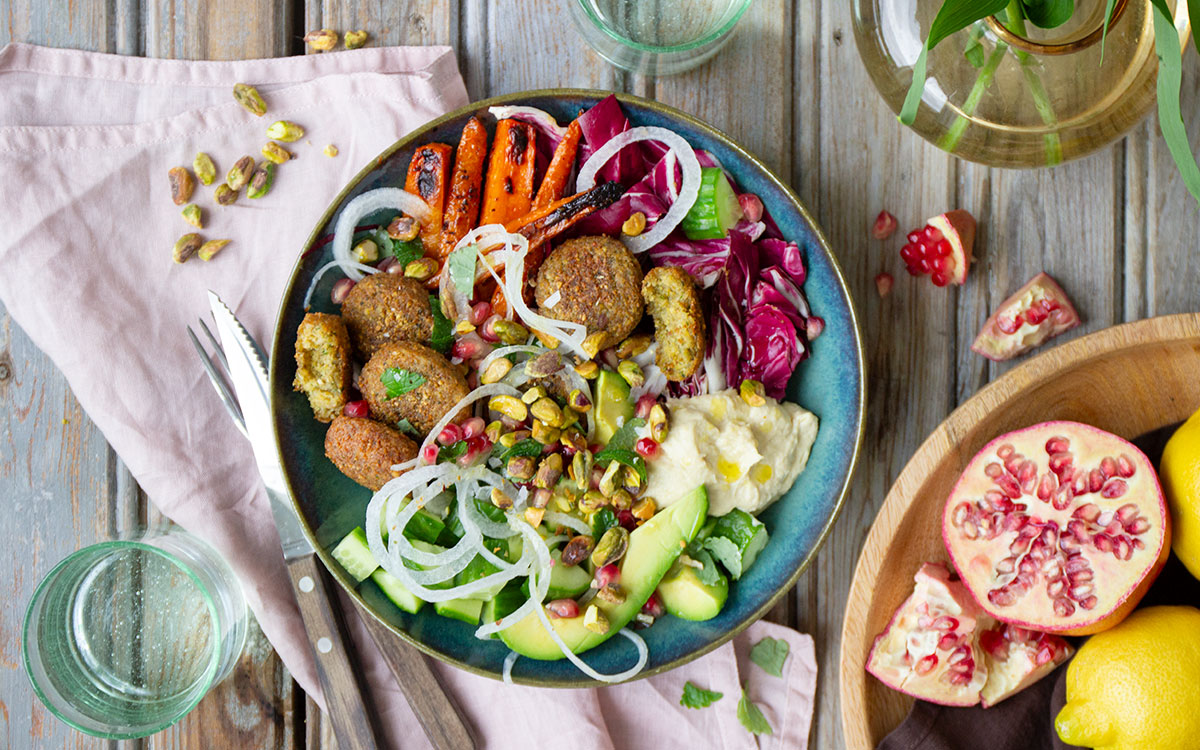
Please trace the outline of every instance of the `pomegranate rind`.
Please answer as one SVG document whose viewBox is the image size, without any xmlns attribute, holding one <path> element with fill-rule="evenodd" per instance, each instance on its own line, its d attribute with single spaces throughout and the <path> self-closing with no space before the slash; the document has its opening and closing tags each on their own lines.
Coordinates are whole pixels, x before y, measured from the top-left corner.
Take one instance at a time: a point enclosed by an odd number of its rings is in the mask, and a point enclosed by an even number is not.
<svg viewBox="0 0 1200 750">
<path fill-rule="evenodd" d="M 950 273 L 950 284 L 962 285 L 966 280 L 970 266 L 977 225 L 973 216 L 965 210 L 957 209 L 929 219 L 926 223 L 939 230 L 952 246 L 951 256 L 955 261 Z"/>
<path fill-rule="evenodd" d="M 981 646 L 988 672 L 987 680 L 980 693 L 981 705 L 985 708 L 991 707 L 1039 681 L 1069 659 L 1074 653 L 1074 648 L 1062 638 L 1053 634 L 1027 630 L 1008 624 L 1001 623 L 980 632 Z M 996 640 L 996 646 L 988 643 L 989 636 Z"/>
<path fill-rule="evenodd" d="M 914 591 L 896 611 L 885 629 L 875 640 L 866 663 L 866 670 L 889 687 L 919 699 L 948 706 L 971 706 L 980 703 L 980 693 L 987 676 L 976 635 L 979 618 L 990 620 L 977 605 L 968 590 L 958 580 L 953 580 L 948 568 L 942 563 L 925 563 L 914 577 Z M 967 684 L 953 684 L 947 679 L 948 659 L 961 646 L 969 647 L 974 668 Z M 959 625 L 951 632 L 958 635 L 958 641 L 952 649 L 939 649 L 938 639 L 943 633 L 918 624 L 923 617 L 935 620 L 940 617 L 953 618 Z M 927 673 L 919 673 L 915 665 L 930 655 L 938 656 L 937 665 Z"/>
<path fill-rule="evenodd" d="M 1080 316 L 1061 286 L 1044 271 L 1035 276 L 1001 304 L 985 323 L 971 346 L 972 350 L 993 361 L 1005 361 L 1025 353 L 1080 324 Z M 1034 304 L 1043 304 L 1043 300 L 1049 300 L 1057 308 L 1045 313 L 1046 317 L 1039 323 L 1033 324 L 1023 317 Z M 1004 327 L 1011 328 L 1019 313 L 1022 317 L 1020 324 L 1010 333 L 1005 332 Z"/>
<path fill-rule="evenodd" d="M 1170 543 L 1170 522 L 1164 496 L 1151 463 L 1136 446 L 1113 434 L 1078 422 L 1056 421 L 1038 424 L 996 437 L 971 459 L 949 496 L 943 514 L 943 540 L 955 570 L 980 607 L 995 619 L 1033 630 L 1072 635 L 1094 634 L 1117 624 L 1132 611 L 1165 563 Z M 1129 473 L 1105 478 L 1099 491 L 1087 487 L 1060 509 L 1037 496 L 1037 485 L 1050 472 L 1048 446 L 1050 439 L 1067 438 L 1072 462 L 1066 469 L 1083 474 L 1086 483 L 1094 469 L 1103 472 L 1107 458 L 1122 459 Z M 1008 477 L 1021 484 L 1003 463 L 1031 462 L 1036 470 L 1032 493 L 1021 486 L 1010 502 L 1025 509 L 997 513 L 980 512 L 980 503 Z M 1022 532 L 1005 528 L 1010 516 L 1026 515 L 1025 527 L 1041 529 L 1033 538 L 1024 538 L 1024 550 L 1014 552 Z M 1074 533 L 1059 533 L 1099 508 L 1098 514 L 1080 530 L 1092 535 L 1082 543 Z M 1121 495 L 1111 498 L 1102 495 L 1111 478 L 1126 483 Z M 1024 588 L 1018 580 L 1020 563 L 1029 558 L 1037 568 L 1026 575 Z M 1080 556 L 1088 563 L 1066 575 L 1066 563 Z M 1013 600 L 997 605 L 988 597 L 1013 591 Z M 1070 599 L 1071 612 L 1064 614 L 1054 611 L 1064 597 Z M 1044 542 L 1047 525 L 1056 527 L 1053 545 Z M 1052 598 L 1050 592 L 1056 579 L 1068 588 Z M 1112 531 L 1119 508 L 1133 507 Z M 988 476 L 988 466 L 1000 464 L 1001 476 Z M 1010 560 L 1017 567 L 1010 573 L 999 568 Z M 1101 549 L 1098 535 L 1107 536 L 1106 549 Z M 1011 447 L 1008 459 L 999 459 L 1000 452 Z M 1050 552 L 1033 554 L 1038 543 Z M 1079 477 L 1074 475 L 1065 483 L 1074 486 Z M 972 527 L 977 535 L 973 540 L 967 536 Z"/>
</svg>

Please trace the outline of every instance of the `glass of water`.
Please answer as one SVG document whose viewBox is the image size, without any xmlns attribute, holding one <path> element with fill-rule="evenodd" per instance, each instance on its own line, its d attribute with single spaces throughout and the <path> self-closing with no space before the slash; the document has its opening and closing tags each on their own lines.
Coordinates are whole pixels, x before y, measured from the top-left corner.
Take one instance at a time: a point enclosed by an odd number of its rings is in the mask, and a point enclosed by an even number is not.
<svg viewBox="0 0 1200 750">
<path fill-rule="evenodd" d="M 696 67 L 712 57 L 731 37 L 734 28 L 753 0 L 569 0 L 568 4 L 572 17 L 585 41 L 604 58 L 617 67 L 642 75 L 670 75 Z"/>
<path fill-rule="evenodd" d="M 241 589 L 230 567 L 205 542 L 180 530 L 136 540 L 104 542 L 79 550 L 60 562 L 38 586 L 24 620 L 23 663 L 38 697 L 56 717 L 86 734 L 113 739 L 144 737 L 168 727 L 186 715 L 216 683 L 229 674 L 241 654 L 247 633 L 247 610 Z"/>
</svg>

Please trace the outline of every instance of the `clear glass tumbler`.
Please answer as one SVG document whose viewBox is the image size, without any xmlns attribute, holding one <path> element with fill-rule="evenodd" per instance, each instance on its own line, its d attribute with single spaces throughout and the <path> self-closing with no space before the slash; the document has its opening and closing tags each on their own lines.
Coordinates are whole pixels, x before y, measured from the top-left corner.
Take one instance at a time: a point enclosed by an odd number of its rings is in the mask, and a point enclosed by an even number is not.
<svg viewBox="0 0 1200 750">
<path fill-rule="evenodd" d="M 24 620 L 23 663 L 38 697 L 56 717 L 84 733 L 112 739 L 144 737 L 168 727 L 186 715 L 216 683 L 229 674 L 243 650 L 247 633 L 247 609 L 240 586 L 230 567 L 205 542 L 180 530 L 136 540 L 104 542 L 79 550 L 60 562 L 38 586 Z"/>
<path fill-rule="evenodd" d="M 570 0 L 568 4 L 573 20 L 584 39 L 598 54 L 617 67 L 642 75 L 670 75 L 691 69 L 710 59 L 731 38 L 734 28 L 753 0 Z"/>
</svg>

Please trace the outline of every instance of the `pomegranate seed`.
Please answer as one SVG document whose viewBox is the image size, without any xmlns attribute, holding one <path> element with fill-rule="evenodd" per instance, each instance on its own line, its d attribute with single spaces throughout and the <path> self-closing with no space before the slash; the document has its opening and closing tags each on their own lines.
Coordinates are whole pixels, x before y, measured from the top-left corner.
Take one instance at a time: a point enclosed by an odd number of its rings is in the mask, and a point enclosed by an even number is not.
<svg viewBox="0 0 1200 750">
<path fill-rule="evenodd" d="M 948 258 L 952 251 L 952 246 L 948 240 L 943 239 L 938 241 L 934 248 L 936 257 L 943 258 Z"/>
<path fill-rule="evenodd" d="M 907 244 L 918 246 L 921 244 L 923 238 L 921 233 L 919 230 L 915 230 L 906 235 Z"/>
<path fill-rule="evenodd" d="M 875 278 L 875 283 L 879 297 L 882 298 L 886 297 L 890 292 L 894 283 L 894 279 L 890 273 L 885 272 L 878 274 Z"/>
<path fill-rule="evenodd" d="M 635 408 L 635 417 L 642 419 L 647 419 L 653 407 L 657 402 L 657 398 L 654 394 L 646 393 L 641 396 L 636 403 Z"/>
<path fill-rule="evenodd" d="M 617 518 L 619 525 L 626 529 L 628 531 L 636 530 L 638 523 L 637 519 L 630 510 L 624 509 L 617 512 Z"/>
<path fill-rule="evenodd" d="M 352 288 L 353 288 L 356 282 L 348 278 L 338 280 L 333 286 L 330 295 L 331 302 L 336 305 L 342 304 Z"/>
<path fill-rule="evenodd" d="M 996 319 L 997 329 L 1006 334 L 1011 334 L 1015 333 L 1022 323 L 1019 319 L 1010 319 L 1002 317 Z"/>
<path fill-rule="evenodd" d="M 949 276 L 945 273 L 941 271 L 936 271 L 932 274 L 931 279 L 935 286 L 940 287 L 945 287 L 949 282 Z"/>
<path fill-rule="evenodd" d="M 422 453 L 422 461 L 426 464 L 433 464 L 437 461 L 439 450 L 437 444 L 431 443 L 423 448 Z"/>
<path fill-rule="evenodd" d="M 369 414 L 369 405 L 365 400 L 349 401 L 343 406 L 343 415 L 347 417 L 356 418 L 366 418 Z"/>
<path fill-rule="evenodd" d="M 380 272 L 390 273 L 394 271 L 390 270 L 398 264 L 395 257 L 387 257 L 378 263 L 376 267 Z M 401 267 L 399 271 L 403 272 L 403 267 Z"/>
<path fill-rule="evenodd" d="M 472 308 L 468 317 L 469 322 L 475 326 L 479 326 L 487 320 L 492 315 L 492 307 L 490 302 L 482 301 L 475 304 Z"/>
<path fill-rule="evenodd" d="M 1069 450 L 1070 443 L 1068 439 L 1060 436 L 1050 438 L 1045 445 L 1046 453 L 1050 455 L 1067 452 L 1065 451 Z"/>
<path fill-rule="evenodd" d="M 620 574 L 618 566 L 614 563 L 609 563 L 596 570 L 592 582 L 592 587 L 599 589 L 611 583 L 615 583 L 619 581 Z"/>
<path fill-rule="evenodd" d="M 492 442 L 482 435 L 467 439 L 467 451 L 456 460 L 458 465 L 464 467 L 474 464 L 480 456 L 485 455 L 490 453 L 492 446 Z"/>
<path fill-rule="evenodd" d="M 920 259 L 922 255 L 920 246 L 915 244 L 905 244 L 900 251 L 901 258 L 908 264 L 913 263 Z"/>
<path fill-rule="evenodd" d="M 943 256 L 935 259 L 932 264 L 933 270 L 938 273 L 943 274 L 947 274 L 951 271 L 952 265 L 951 259 L 947 256 Z"/>
<path fill-rule="evenodd" d="M 764 212 L 763 204 L 760 198 L 756 195 L 752 193 L 743 193 L 737 197 L 745 219 L 750 222 L 757 222 L 761 220 Z"/>
<path fill-rule="evenodd" d="M 456 443 L 463 438 L 463 430 L 458 424 L 450 423 L 440 432 L 437 438 L 437 442 L 444 446 L 448 446 Z"/>
<path fill-rule="evenodd" d="M 1025 312 L 1024 317 L 1027 322 L 1031 325 L 1037 325 L 1045 321 L 1050 314 L 1037 306 L 1034 306 Z"/>
<path fill-rule="evenodd" d="M 545 607 L 548 613 L 552 618 L 559 619 L 567 619 L 579 616 L 579 607 L 578 602 L 573 599 L 558 599 L 547 603 Z"/>
<path fill-rule="evenodd" d="M 636 453 L 646 459 L 653 459 L 658 455 L 659 449 L 659 444 L 650 437 L 645 437 L 638 440 L 635 445 L 635 449 Z"/>
<path fill-rule="evenodd" d="M 665 608 L 656 593 L 652 593 L 650 597 L 642 607 L 640 612 L 655 617 L 659 617 L 665 614 Z"/>
<path fill-rule="evenodd" d="M 915 276 L 919 276 L 923 274 L 923 272 L 919 265 L 913 264 L 906 265 L 906 269 L 910 275 Z"/>
<path fill-rule="evenodd" d="M 897 228 L 898 224 L 896 218 L 885 210 L 880 212 L 876 218 L 872 227 L 872 236 L 878 240 L 884 240 L 891 236 Z"/>
<path fill-rule="evenodd" d="M 825 327 L 825 322 L 822 318 L 814 316 L 806 319 L 806 338 L 810 343 L 820 336 Z"/>
<path fill-rule="evenodd" d="M 914 671 L 921 676 L 927 674 L 937 667 L 938 661 L 937 655 L 929 654 L 918 661 L 914 667 Z"/>
<path fill-rule="evenodd" d="M 483 340 L 489 343 L 497 343 L 499 338 L 494 329 L 495 322 L 502 319 L 500 315 L 493 314 L 486 319 L 481 326 L 478 327 L 478 331 Z"/>
<path fill-rule="evenodd" d="M 944 239 L 942 232 L 931 225 L 926 225 L 922 231 L 924 243 L 928 246 L 932 246 Z"/>
<path fill-rule="evenodd" d="M 462 438 L 468 440 L 482 434 L 486 428 L 486 423 L 481 417 L 472 417 L 462 422 Z"/>
</svg>

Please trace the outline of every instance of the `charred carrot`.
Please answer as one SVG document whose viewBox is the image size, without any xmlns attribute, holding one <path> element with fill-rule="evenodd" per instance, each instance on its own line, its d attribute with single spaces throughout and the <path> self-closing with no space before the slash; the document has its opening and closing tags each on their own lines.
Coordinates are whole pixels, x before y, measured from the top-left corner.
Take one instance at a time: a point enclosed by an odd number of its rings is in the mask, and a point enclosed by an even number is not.
<svg viewBox="0 0 1200 750">
<path fill-rule="evenodd" d="M 456 152 L 449 196 L 446 204 L 440 242 L 439 257 L 445 258 L 471 229 L 475 227 L 479 218 L 484 165 L 487 157 L 487 130 L 477 118 L 471 118 L 464 127 Z"/>
<path fill-rule="evenodd" d="M 420 224 L 420 237 L 426 254 L 435 256 L 440 246 L 444 213 L 449 188 L 450 174 L 451 146 L 439 143 L 433 143 L 422 146 L 415 151 L 409 166 L 405 186 L 405 190 L 421 197 L 430 208 L 430 220 Z"/>
<path fill-rule="evenodd" d="M 484 186 L 481 224 L 497 223 L 503 224 L 528 212 L 532 206 L 534 172 L 536 164 L 536 149 L 535 130 L 531 124 L 509 119 L 498 122 Z"/>
<path fill-rule="evenodd" d="M 568 181 L 572 172 L 581 135 L 581 128 L 577 119 L 570 124 L 564 137 L 556 149 L 532 205 L 534 209 L 544 208 L 564 197 L 568 187 Z"/>
</svg>

